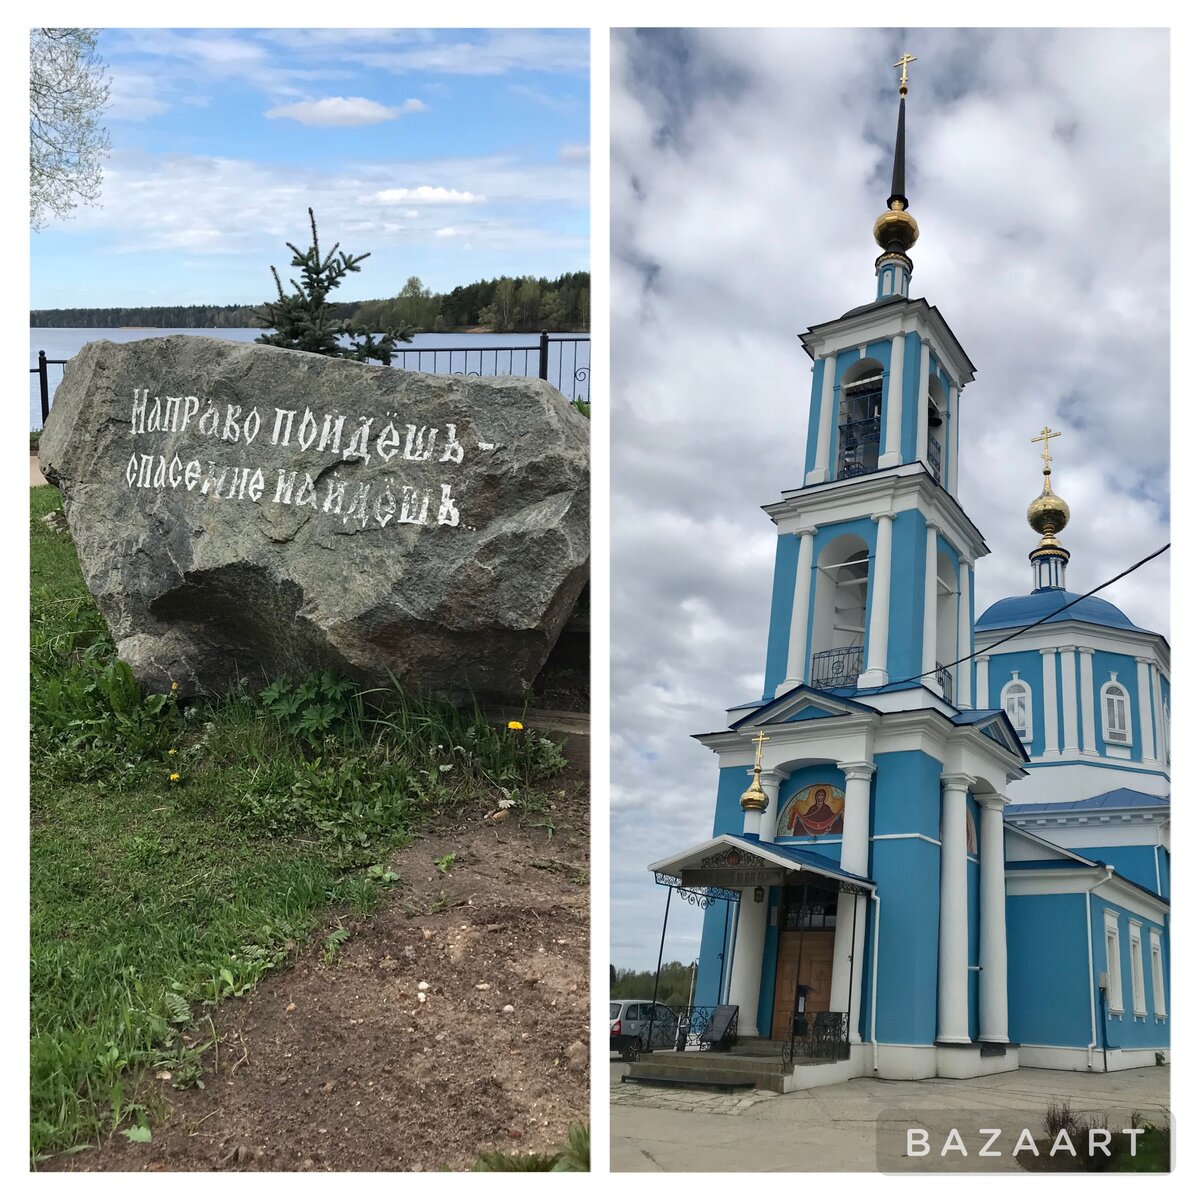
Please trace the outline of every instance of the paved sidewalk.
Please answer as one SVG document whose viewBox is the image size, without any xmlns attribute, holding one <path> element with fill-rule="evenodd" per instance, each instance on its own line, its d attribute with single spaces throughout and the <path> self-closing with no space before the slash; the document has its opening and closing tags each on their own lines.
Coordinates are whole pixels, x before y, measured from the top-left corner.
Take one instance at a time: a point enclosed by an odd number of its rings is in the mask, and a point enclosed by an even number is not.
<svg viewBox="0 0 1200 1200">
<path fill-rule="evenodd" d="M 41 473 L 38 459 L 36 455 L 30 454 L 30 487 L 46 485 L 47 481 Z"/>
<path fill-rule="evenodd" d="M 614 1172 L 779 1171 L 913 1171 L 913 1161 L 885 1151 L 882 1165 L 877 1159 L 877 1120 L 904 1114 L 926 1114 L 945 1124 L 975 1129 L 983 1115 L 1007 1129 L 1031 1128 L 1035 1137 L 1043 1137 L 1042 1124 L 1049 1102 L 1069 1097 L 1075 1110 L 1105 1114 L 1116 1129 L 1136 1110 L 1155 1123 L 1162 1123 L 1169 1096 L 1170 1068 L 1152 1067 L 1101 1074 L 1026 1069 L 976 1080 L 891 1081 L 866 1078 L 785 1095 L 763 1092 L 727 1094 L 620 1083 L 623 1064 L 613 1063 L 611 1077 L 611 1168 Z M 1022 1170 L 1009 1153 L 986 1164 L 997 1171 Z"/>
</svg>

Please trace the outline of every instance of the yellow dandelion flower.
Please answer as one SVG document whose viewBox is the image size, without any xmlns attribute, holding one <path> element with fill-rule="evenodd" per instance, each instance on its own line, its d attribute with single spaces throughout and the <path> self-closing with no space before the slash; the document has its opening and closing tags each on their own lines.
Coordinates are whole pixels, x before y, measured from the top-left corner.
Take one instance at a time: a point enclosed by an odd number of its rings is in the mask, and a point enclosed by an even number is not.
<svg viewBox="0 0 1200 1200">
<path fill-rule="evenodd" d="M 168 756 L 174 756 L 177 752 L 175 748 L 170 748 L 168 751 Z"/>
<path fill-rule="evenodd" d="M 524 727 L 521 721 L 513 720 L 508 722 L 507 727 L 509 730 L 518 731 L 523 730 Z"/>
<path fill-rule="evenodd" d="M 180 778 L 180 774 L 177 772 L 172 772 L 169 777 L 170 782 L 177 782 Z"/>
<path fill-rule="evenodd" d="M 173 692 L 177 691 L 179 687 L 178 683 L 173 680 L 170 686 L 170 690 Z"/>
</svg>

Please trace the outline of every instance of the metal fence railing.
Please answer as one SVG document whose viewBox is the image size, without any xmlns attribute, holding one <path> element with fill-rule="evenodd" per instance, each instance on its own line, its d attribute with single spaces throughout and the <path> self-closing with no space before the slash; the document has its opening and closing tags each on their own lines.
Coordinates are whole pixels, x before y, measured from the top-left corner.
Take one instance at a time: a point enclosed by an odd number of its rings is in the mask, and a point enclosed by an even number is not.
<svg viewBox="0 0 1200 1200">
<path fill-rule="evenodd" d="M 490 376 L 510 375 L 541 378 L 556 387 L 568 400 L 590 404 L 591 363 L 590 359 L 591 335 L 557 335 L 541 332 L 536 344 L 500 346 L 422 347 L 400 347 L 393 353 L 392 366 L 400 369 L 439 374 Z M 44 350 L 38 350 L 38 365 L 30 368 L 31 375 L 37 375 L 42 425 L 47 420 L 52 403 L 50 367 L 64 368 L 69 360 L 47 358 Z"/>
</svg>

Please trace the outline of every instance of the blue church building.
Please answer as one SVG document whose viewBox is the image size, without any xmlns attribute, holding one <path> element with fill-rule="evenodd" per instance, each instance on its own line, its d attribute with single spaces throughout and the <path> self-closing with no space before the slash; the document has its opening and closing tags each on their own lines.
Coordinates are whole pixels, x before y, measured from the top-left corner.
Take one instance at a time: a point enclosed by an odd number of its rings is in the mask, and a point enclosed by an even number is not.
<svg viewBox="0 0 1200 1200">
<path fill-rule="evenodd" d="M 817 1080 L 796 1061 L 782 1076 L 782 1090 L 856 1076 L 965 1078 L 1027 1066 L 1099 1071 L 1165 1062 L 1170 1041 L 1169 648 L 1162 635 L 1135 625 L 1111 602 L 1067 590 L 1069 505 L 1052 490 L 1052 430 L 1041 432 L 1042 484 L 1026 515 L 1033 532 L 1031 590 L 975 613 L 975 567 L 989 550 L 959 501 L 960 405 L 976 370 L 939 308 L 910 294 L 918 229 L 904 193 L 906 69 L 901 84 L 892 189 L 876 225 L 875 299 L 801 335 L 814 367 L 803 477 L 764 509 L 776 528 L 777 544 L 762 696 L 727 709 L 719 729 L 696 736 L 717 758 L 719 778 L 711 838 L 650 865 L 660 881 L 706 904 L 695 1004 L 735 1006 L 738 1047 L 794 1042 L 796 1030 L 839 1029 L 843 1050 Z"/>
</svg>

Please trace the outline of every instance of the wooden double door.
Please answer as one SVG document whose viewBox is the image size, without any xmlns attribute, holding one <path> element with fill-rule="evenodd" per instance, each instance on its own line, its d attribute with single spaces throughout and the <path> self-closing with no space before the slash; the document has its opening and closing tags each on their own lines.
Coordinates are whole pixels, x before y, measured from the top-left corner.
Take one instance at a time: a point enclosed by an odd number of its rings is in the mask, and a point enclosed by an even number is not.
<svg viewBox="0 0 1200 1200">
<path fill-rule="evenodd" d="M 830 1010 L 834 933 L 832 929 L 781 930 L 779 938 L 771 1038 L 784 1041 L 791 1034 L 791 1017 L 796 1007 L 796 983 L 805 984 L 812 989 L 805 998 L 804 1009 L 808 1013 Z"/>
</svg>

